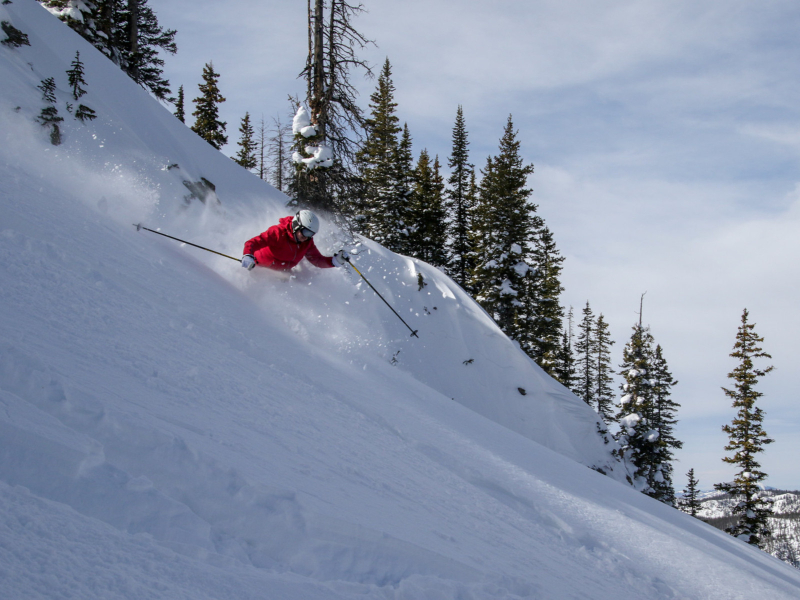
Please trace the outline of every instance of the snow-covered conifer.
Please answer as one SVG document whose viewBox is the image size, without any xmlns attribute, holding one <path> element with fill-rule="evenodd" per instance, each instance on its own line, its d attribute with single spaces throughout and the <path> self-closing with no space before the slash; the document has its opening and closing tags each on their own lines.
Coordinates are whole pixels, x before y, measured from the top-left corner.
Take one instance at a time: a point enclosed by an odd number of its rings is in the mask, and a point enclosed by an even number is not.
<svg viewBox="0 0 800 600">
<path fill-rule="evenodd" d="M 633 472 L 633 485 L 642 492 L 652 496 L 654 490 L 653 483 L 660 472 L 653 463 L 658 451 L 658 433 L 653 426 L 653 387 L 651 381 L 651 362 L 653 338 L 648 328 L 643 327 L 640 320 L 633 328 L 631 338 L 623 350 L 623 361 L 620 366 L 620 374 L 624 380 L 621 386 L 622 395 L 616 417 L 620 427 L 616 437 L 620 445 L 621 458 L 630 466 Z"/>
<path fill-rule="evenodd" d="M 446 261 L 445 245 L 447 232 L 446 215 L 444 207 L 443 184 L 437 155 L 432 164 L 427 150 L 422 150 L 414 172 L 415 182 L 409 213 L 410 224 L 408 245 L 410 254 L 435 266 L 443 267 Z"/>
<path fill-rule="evenodd" d="M 394 250 L 399 253 L 408 255 L 412 253 L 409 245 L 410 209 L 415 181 L 415 171 L 413 165 L 412 140 L 407 123 L 405 123 L 397 148 L 394 164 L 394 191 L 392 196 L 397 204 L 394 212 L 395 218 L 395 228 L 391 235 L 390 241 Z"/>
<path fill-rule="evenodd" d="M 652 375 L 651 379 L 653 395 L 653 427 L 658 433 L 658 447 L 653 463 L 655 468 L 659 470 L 661 476 L 654 478 L 652 496 L 668 504 L 674 504 L 675 494 L 672 479 L 673 469 L 674 451 L 682 447 L 682 442 L 676 439 L 674 433 L 674 427 L 677 422 L 676 413 L 680 405 L 671 398 L 671 388 L 677 384 L 670 372 L 661 346 L 657 344 L 651 360 Z"/>
<path fill-rule="evenodd" d="M 476 261 L 469 283 L 476 291 L 478 300 L 506 334 L 515 339 L 520 328 L 525 326 L 521 314 L 526 291 L 525 278 L 531 268 L 526 260 L 530 260 L 533 231 L 533 217 L 536 207 L 528 202 L 531 191 L 527 186 L 527 178 L 533 171 L 533 165 L 525 165 L 520 154 L 520 146 L 511 116 L 509 116 L 500 144 L 499 153 L 496 157 L 489 157 L 482 172 L 478 205 L 475 212 L 474 233 L 476 243 Z"/>
<path fill-rule="evenodd" d="M 772 357 L 759 346 L 764 340 L 755 333 L 755 325 L 748 322 L 749 312 L 744 309 L 733 352 L 729 355 L 739 361 L 737 367 L 727 375 L 734 383 L 733 389 L 722 388 L 724 392 L 733 402 L 733 407 L 739 411 L 730 424 L 721 428 L 729 437 L 729 442 L 725 447 L 726 451 L 733 452 L 732 456 L 723 457 L 723 461 L 738 468 L 733 481 L 714 485 L 717 490 L 730 494 L 737 501 L 732 510 L 737 522 L 727 531 L 747 542 L 760 547 L 770 534 L 768 518 L 772 513 L 770 501 L 761 495 L 761 483 L 768 477 L 755 457 L 764 451 L 764 446 L 774 442 L 763 429 L 764 412 L 755 402 L 764 394 L 756 390 L 759 379 L 773 370 L 772 366 L 761 368 L 755 366 L 754 360 Z"/>
</svg>

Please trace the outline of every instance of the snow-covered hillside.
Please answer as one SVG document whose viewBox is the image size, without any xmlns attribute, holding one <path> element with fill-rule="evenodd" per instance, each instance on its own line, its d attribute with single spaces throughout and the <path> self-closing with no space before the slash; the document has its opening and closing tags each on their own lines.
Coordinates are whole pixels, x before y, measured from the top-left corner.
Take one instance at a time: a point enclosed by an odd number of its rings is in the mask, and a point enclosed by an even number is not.
<svg viewBox="0 0 800 600">
<path fill-rule="evenodd" d="M 355 248 L 357 265 L 420 334 L 417 340 L 351 271 L 302 267 L 288 280 L 132 228 L 138 222 L 238 257 L 243 242 L 285 214 L 284 197 L 209 146 L 33 0 L 0 5 L 0 17 L 28 35 L 30 47 L 0 47 L 0 534 L 0 597 L 7 598 L 616 598 L 793 598 L 800 594 L 800 573 L 776 560 L 629 488 L 601 438 L 594 413 L 535 366 L 450 279 L 425 264 L 395 255 L 368 241 Z M 66 71 L 77 50 L 85 64 L 88 94 L 80 100 L 99 115 L 83 125 L 67 111 Z M 55 147 L 35 118 L 43 107 L 39 83 L 54 76 L 64 144 Z M 319 237 L 321 250 L 332 252 L 342 241 L 328 222 Z"/>
</svg>

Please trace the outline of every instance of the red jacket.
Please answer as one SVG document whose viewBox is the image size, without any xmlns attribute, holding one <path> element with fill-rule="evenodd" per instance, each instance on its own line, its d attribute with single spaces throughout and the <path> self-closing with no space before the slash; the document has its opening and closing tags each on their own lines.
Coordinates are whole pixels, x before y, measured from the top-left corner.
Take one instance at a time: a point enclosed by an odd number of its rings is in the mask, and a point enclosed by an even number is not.
<svg viewBox="0 0 800 600">
<path fill-rule="evenodd" d="M 244 246 L 244 254 L 250 254 L 254 256 L 257 265 L 277 270 L 289 270 L 296 266 L 305 256 L 313 265 L 322 268 L 328 268 L 334 266 L 330 257 L 323 256 L 316 247 L 312 237 L 301 243 L 296 242 L 292 229 L 293 216 L 288 216 L 280 219 L 279 224 L 271 227 L 259 235 L 247 241 Z"/>
</svg>

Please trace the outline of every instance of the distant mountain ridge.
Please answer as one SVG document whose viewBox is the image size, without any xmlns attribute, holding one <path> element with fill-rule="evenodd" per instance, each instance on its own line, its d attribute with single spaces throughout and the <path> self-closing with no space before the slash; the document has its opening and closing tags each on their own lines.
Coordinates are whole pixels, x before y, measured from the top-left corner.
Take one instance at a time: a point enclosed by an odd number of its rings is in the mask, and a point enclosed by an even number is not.
<svg viewBox="0 0 800 600">
<path fill-rule="evenodd" d="M 774 556 L 800 570 L 800 490 L 781 490 L 767 487 L 763 494 L 772 500 L 772 508 L 775 516 L 769 519 L 770 528 L 773 533 L 772 538 L 767 541 L 766 551 Z M 701 519 L 719 529 L 724 530 L 732 525 L 734 520 L 731 516 L 732 499 L 729 495 L 716 492 L 706 492 L 701 495 L 701 507 L 698 515 Z"/>
</svg>

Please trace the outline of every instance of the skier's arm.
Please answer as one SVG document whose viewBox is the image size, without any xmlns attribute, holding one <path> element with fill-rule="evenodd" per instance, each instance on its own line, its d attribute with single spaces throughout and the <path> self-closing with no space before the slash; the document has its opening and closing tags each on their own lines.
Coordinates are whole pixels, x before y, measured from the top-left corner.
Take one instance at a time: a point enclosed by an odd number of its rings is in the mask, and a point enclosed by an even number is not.
<svg viewBox="0 0 800 600">
<path fill-rule="evenodd" d="M 316 247 L 312 238 L 310 246 L 305 256 L 314 266 L 321 268 L 331 268 L 335 266 L 331 258 L 323 255 L 319 251 Z"/>
<path fill-rule="evenodd" d="M 269 246 L 271 242 L 276 242 L 279 234 L 277 226 L 272 226 L 272 227 L 244 243 L 243 255 L 255 255 L 256 252 L 262 248 Z"/>
</svg>

